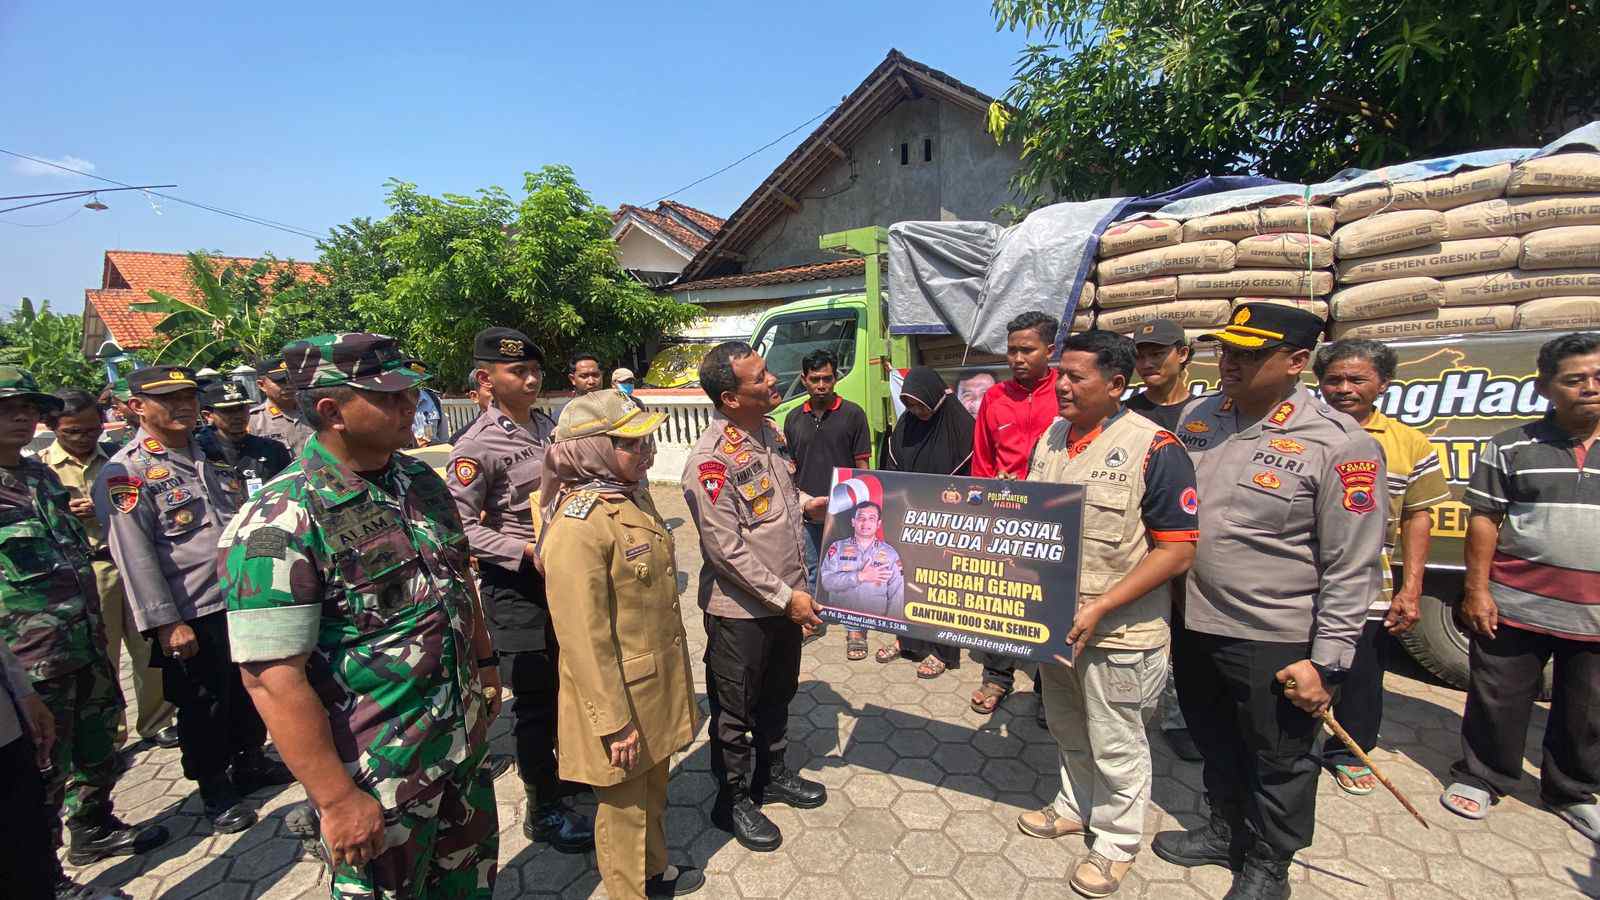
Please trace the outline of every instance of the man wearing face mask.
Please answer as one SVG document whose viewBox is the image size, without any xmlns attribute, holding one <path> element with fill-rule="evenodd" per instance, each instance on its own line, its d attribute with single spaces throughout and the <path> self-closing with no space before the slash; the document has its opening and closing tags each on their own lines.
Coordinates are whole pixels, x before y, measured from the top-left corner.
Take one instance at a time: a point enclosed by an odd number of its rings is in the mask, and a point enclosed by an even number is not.
<svg viewBox="0 0 1600 900">
<path fill-rule="evenodd" d="M 549 619 L 544 580 L 534 564 L 536 547 L 530 496 L 539 488 L 545 453 L 556 423 L 534 407 L 542 387 L 544 352 L 519 330 L 493 326 L 478 333 L 473 343 L 480 393 L 488 392 L 494 400 L 454 444 L 446 479 L 479 567 L 482 600 L 497 650 L 502 677 L 512 691 L 517 760 L 529 807 L 522 830 L 529 839 L 548 843 L 563 853 L 582 853 L 594 847 L 593 826 L 588 818 L 565 806 L 555 753 L 559 649 Z"/>
<path fill-rule="evenodd" d="M 247 499 L 254 496 L 266 482 L 289 465 L 291 461 L 289 450 L 281 441 L 248 433 L 250 399 L 239 384 L 230 379 L 214 382 L 202 389 L 201 406 L 208 425 L 197 433 L 197 439 L 208 454 L 221 457 L 234 466 L 245 485 Z"/>
<path fill-rule="evenodd" d="M 294 387 L 289 381 L 288 374 L 281 354 L 257 360 L 255 367 L 258 374 L 257 385 L 265 399 L 249 409 L 248 431 L 253 434 L 274 439 L 285 445 L 293 453 L 297 455 L 314 432 L 305 421 L 299 407 Z"/>
</svg>

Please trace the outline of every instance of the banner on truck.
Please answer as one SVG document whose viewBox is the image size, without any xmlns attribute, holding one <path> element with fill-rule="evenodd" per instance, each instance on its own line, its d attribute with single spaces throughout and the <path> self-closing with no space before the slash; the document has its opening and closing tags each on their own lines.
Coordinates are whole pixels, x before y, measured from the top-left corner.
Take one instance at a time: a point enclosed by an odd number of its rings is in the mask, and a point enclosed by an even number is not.
<svg viewBox="0 0 1600 900">
<path fill-rule="evenodd" d="M 846 469 L 835 469 L 819 558 L 817 594 L 823 618 L 851 629 L 864 629 L 1037 661 L 1071 656 L 1066 640 L 1076 609 L 1083 488 L 1071 485 Z"/>
</svg>

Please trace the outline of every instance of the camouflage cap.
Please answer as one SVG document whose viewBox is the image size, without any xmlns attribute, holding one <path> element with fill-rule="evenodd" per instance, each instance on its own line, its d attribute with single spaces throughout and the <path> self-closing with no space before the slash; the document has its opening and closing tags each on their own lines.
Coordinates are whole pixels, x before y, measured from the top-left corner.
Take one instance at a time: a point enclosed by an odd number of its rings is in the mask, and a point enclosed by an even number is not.
<svg viewBox="0 0 1600 900">
<path fill-rule="evenodd" d="M 376 391 L 395 392 L 411 389 L 427 379 L 416 360 L 402 353 L 395 339 L 384 335 L 359 332 L 323 334 L 291 343 L 284 347 L 283 356 L 291 383 L 299 389 L 346 386 Z"/>
<path fill-rule="evenodd" d="M 652 434 L 667 418 L 666 412 L 647 412 L 621 391 L 609 389 L 591 392 L 571 400 L 562 411 L 552 439 L 556 442 L 601 435 L 606 435 L 624 438 L 638 438 Z"/>
<path fill-rule="evenodd" d="M 31 400 L 44 413 L 59 412 L 63 407 L 62 400 L 40 390 L 34 376 L 27 370 L 8 365 L 0 365 L 0 400 L 16 397 Z"/>
</svg>

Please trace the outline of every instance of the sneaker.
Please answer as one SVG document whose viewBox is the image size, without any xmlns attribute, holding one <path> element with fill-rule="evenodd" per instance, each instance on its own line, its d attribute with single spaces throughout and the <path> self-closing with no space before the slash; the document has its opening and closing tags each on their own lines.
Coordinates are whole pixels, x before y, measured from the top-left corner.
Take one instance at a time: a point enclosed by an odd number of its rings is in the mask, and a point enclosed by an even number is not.
<svg viewBox="0 0 1600 900">
<path fill-rule="evenodd" d="M 1017 825 L 1020 831 L 1034 837 L 1052 839 L 1075 834 L 1082 834 L 1086 830 L 1083 824 L 1059 815 L 1053 805 L 1048 805 L 1039 810 L 1026 812 L 1017 817 Z"/>
<path fill-rule="evenodd" d="M 1088 857 L 1078 864 L 1071 880 L 1071 887 L 1080 895 L 1091 898 L 1104 898 L 1116 892 L 1127 873 L 1133 868 L 1134 861 L 1113 861 L 1092 850 Z"/>
</svg>

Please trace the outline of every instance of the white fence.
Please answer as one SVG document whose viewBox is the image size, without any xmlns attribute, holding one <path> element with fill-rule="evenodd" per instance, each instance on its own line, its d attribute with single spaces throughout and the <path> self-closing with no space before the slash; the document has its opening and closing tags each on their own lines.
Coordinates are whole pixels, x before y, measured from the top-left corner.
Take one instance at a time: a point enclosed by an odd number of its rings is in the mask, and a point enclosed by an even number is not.
<svg viewBox="0 0 1600 900">
<path fill-rule="evenodd" d="M 667 419 L 657 433 L 657 457 L 649 473 L 652 481 L 674 483 L 679 480 L 690 451 L 700 435 L 709 424 L 713 408 L 703 391 L 696 390 L 637 390 L 633 396 L 646 410 L 667 412 Z M 451 432 L 463 427 L 479 414 L 477 406 L 467 399 L 445 399 L 442 404 Z M 539 409 L 554 417 L 571 397 L 568 393 L 542 397 L 537 405 Z"/>
</svg>

